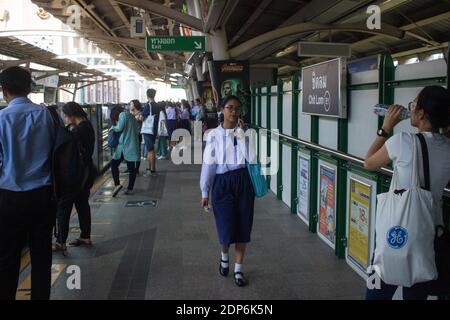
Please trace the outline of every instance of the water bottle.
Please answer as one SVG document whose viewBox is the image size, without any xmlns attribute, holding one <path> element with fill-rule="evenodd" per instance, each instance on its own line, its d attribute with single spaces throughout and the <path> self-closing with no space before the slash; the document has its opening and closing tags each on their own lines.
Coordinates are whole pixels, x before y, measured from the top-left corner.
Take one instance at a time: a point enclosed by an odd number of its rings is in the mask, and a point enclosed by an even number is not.
<svg viewBox="0 0 450 320">
<path fill-rule="evenodd" d="M 383 104 L 376 104 L 374 107 L 374 113 L 379 116 L 385 116 L 390 106 L 391 105 Z M 407 119 L 411 117 L 411 112 L 404 107 L 401 115 L 401 119 L 403 120 Z"/>
</svg>

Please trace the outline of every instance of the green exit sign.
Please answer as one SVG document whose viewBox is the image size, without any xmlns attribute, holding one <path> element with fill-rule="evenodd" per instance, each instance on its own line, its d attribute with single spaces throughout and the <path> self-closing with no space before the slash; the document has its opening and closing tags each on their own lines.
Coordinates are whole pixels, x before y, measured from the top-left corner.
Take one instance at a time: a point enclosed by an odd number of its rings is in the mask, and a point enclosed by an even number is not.
<svg viewBox="0 0 450 320">
<path fill-rule="evenodd" d="M 146 51 L 176 51 L 191 52 L 198 51 L 202 52 L 207 50 L 205 50 L 206 45 L 205 36 L 146 36 Z"/>
</svg>

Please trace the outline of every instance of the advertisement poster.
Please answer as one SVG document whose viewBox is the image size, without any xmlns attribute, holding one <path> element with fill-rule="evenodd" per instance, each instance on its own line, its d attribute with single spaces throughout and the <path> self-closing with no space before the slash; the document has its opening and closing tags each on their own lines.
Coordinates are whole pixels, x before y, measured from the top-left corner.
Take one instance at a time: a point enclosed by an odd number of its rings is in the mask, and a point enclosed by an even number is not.
<svg viewBox="0 0 450 320">
<path fill-rule="evenodd" d="M 298 170 L 298 213 L 300 217 L 304 219 L 304 221 L 309 221 L 309 197 L 310 193 L 309 176 L 309 159 L 299 155 Z"/>
<path fill-rule="evenodd" d="M 247 124 L 251 122 L 251 101 L 250 86 L 249 63 L 245 61 L 214 61 L 212 70 L 211 78 L 214 97 L 217 105 L 221 105 L 225 98 L 230 95 L 236 96 L 241 100 L 242 108 L 241 116 Z"/>
<path fill-rule="evenodd" d="M 369 254 L 369 226 L 371 202 L 371 186 L 361 182 L 353 178 L 350 178 L 350 193 L 349 218 L 348 255 L 359 265 L 365 270 L 368 266 Z"/>
<path fill-rule="evenodd" d="M 210 81 L 198 81 L 197 83 L 197 87 L 199 95 L 201 98 L 203 104 L 208 112 L 215 112 L 215 106 L 213 93 L 212 86 Z"/>
<path fill-rule="evenodd" d="M 320 187 L 319 220 L 319 233 L 323 236 L 329 241 L 334 244 L 335 242 L 335 176 L 335 170 L 325 166 L 321 165 L 320 168 Z"/>
</svg>

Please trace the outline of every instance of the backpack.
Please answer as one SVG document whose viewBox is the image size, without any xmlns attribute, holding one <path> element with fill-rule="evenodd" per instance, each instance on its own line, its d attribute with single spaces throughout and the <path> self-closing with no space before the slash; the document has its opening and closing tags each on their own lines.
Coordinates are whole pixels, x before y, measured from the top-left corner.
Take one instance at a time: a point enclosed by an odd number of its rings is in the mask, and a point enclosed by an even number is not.
<svg viewBox="0 0 450 320">
<path fill-rule="evenodd" d="M 90 184 L 90 180 L 92 180 L 93 167 L 93 163 L 86 163 L 85 157 L 86 151 L 79 140 L 75 138 L 73 134 L 62 124 L 56 110 L 48 108 L 53 120 L 55 127 L 55 141 L 52 152 L 52 162 L 51 160 L 54 195 L 57 200 L 63 200 L 73 197 Z"/>
</svg>

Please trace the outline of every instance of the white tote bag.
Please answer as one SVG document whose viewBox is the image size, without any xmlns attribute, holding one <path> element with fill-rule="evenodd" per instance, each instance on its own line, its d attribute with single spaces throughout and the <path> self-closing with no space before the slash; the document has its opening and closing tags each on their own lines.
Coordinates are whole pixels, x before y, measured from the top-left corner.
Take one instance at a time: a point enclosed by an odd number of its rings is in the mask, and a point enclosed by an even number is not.
<svg viewBox="0 0 450 320">
<path fill-rule="evenodd" d="M 159 123 L 158 132 L 158 136 L 168 136 L 168 131 L 166 125 L 165 126 L 166 120 L 164 112 L 161 111 L 160 114 Z"/>
<path fill-rule="evenodd" d="M 418 283 L 436 279 L 438 274 L 435 263 L 434 241 L 435 237 L 434 213 L 435 205 L 431 192 L 420 188 L 418 161 L 418 142 L 416 136 L 413 136 L 413 160 L 412 185 L 410 189 L 398 193 L 398 174 L 395 168 L 389 192 L 377 196 L 378 204 L 377 204 L 375 229 L 376 235 L 376 245 L 373 260 L 373 269 L 386 284 L 408 287 Z"/>
<path fill-rule="evenodd" d="M 149 134 L 153 135 L 154 133 L 154 128 L 155 116 L 156 115 L 152 114 L 152 107 L 150 104 L 150 115 L 144 120 L 142 124 L 141 133 L 145 134 Z"/>
</svg>

